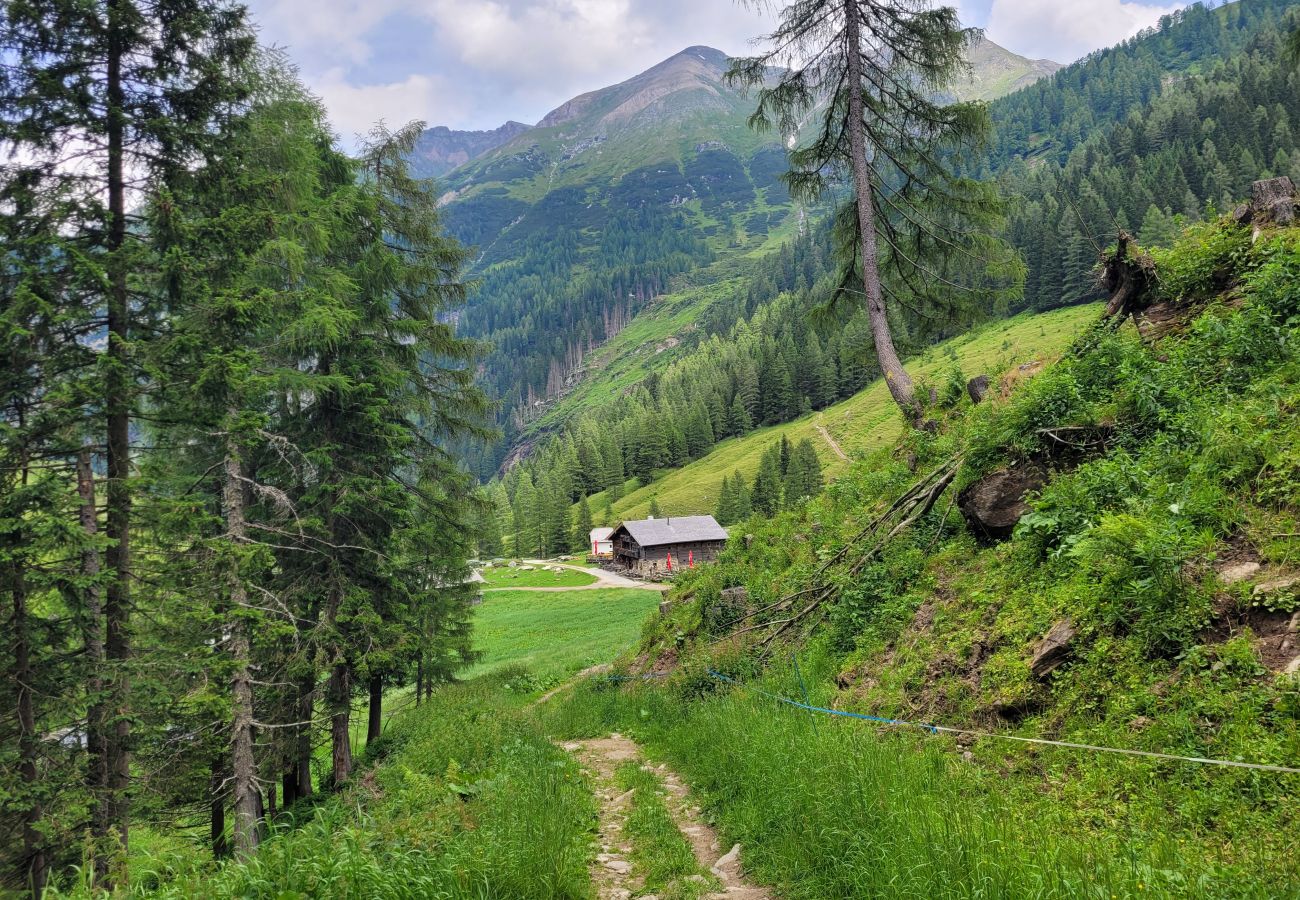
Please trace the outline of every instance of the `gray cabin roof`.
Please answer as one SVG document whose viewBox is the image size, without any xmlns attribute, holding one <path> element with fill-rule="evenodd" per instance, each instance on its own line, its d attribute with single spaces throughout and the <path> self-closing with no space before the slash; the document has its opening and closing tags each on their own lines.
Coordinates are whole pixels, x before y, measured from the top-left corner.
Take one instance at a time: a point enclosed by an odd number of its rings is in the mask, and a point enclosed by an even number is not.
<svg viewBox="0 0 1300 900">
<path fill-rule="evenodd" d="M 728 537 L 727 531 L 710 515 L 680 516 L 622 522 L 618 530 L 626 530 L 642 548 L 701 541 L 725 541 Z"/>
</svg>

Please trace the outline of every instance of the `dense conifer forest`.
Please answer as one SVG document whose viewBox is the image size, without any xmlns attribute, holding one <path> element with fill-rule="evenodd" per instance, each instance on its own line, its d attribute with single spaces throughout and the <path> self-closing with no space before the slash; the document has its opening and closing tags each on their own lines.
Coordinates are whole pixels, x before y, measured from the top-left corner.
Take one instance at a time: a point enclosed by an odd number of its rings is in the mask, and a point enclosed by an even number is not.
<svg viewBox="0 0 1300 900">
<path fill-rule="evenodd" d="M 374 131 L 355 157 L 338 148 L 320 105 L 298 84 L 286 61 L 257 47 L 242 8 L 222 1 L 109 3 L 6 4 L 0 18 L 0 141 L 6 152 L 0 198 L 0 342 L 0 558 L 4 631 L 0 684 L 0 885 L 34 891 L 78 865 L 86 882 L 103 890 L 125 885 L 131 842 L 168 830 L 209 830 L 212 854 L 250 856 L 276 808 L 349 780 L 355 694 L 369 694 L 369 733 L 377 736 L 384 688 L 412 682 L 421 695 L 471 658 L 465 576 L 473 482 L 448 449 L 448 441 L 485 435 L 487 402 L 473 380 L 474 347 L 439 318 L 464 301 L 462 248 L 443 236 L 432 185 L 408 177 L 405 163 L 420 127 Z M 312 763 L 323 738 L 329 761 Z"/>
</svg>

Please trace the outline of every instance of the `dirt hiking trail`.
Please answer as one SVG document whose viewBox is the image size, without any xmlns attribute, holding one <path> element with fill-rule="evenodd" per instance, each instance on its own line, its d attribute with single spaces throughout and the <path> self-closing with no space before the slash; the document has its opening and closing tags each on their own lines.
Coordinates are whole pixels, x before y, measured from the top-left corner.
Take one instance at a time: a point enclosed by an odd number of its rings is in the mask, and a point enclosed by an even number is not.
<svg viewBox="0 0 1300 900">
<path fill-rule="evenodd" d="M 842 460 L 848 462 L 850 458 L 830 433 L 819 418 L 814 427 L 825 441 L 832 451 Z"/>
<path fill-rule="evenodd" d="M 599 830 L 601 849 L 592 867 L 592 878 L 600 900 L 628 900 L 635 897 L 651 900 L 651 895 L 638 894 L 643 887 L 627 857 L 631 852 L 630 841 L 623 830 L 632 791 L 620 794 L 615 781 L 615 772 L 622 762 L 643 760 L 639 745 L 616 732 L 608 737 L 565 743 L 562 748 L 574 755 L 591 774 L 600 808 Z M 768 890 L 749 883 L 741 872 L 739 843 L 723 852 L 716 830 L 701 820 L 699 808 L 691 802 L 689 790 L 676 773 L 664 766 L 649 766 L 643 763 L 643 767 L 661 778 L 666 793 L 665 804 L 677 827 L 688 840 L 701 867 L 712 872 L 722 885 L 722 890 L 704 894 L 706 900 L 776 900 Z"/>
</svg>

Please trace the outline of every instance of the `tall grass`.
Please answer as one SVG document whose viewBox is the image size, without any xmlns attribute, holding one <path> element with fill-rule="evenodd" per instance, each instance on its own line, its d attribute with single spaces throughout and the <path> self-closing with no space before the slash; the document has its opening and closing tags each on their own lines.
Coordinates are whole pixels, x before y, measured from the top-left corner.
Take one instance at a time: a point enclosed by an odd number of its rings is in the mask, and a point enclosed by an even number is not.
<svg viewBox="0 0 1300 900">
<path fill-rule="evenodd" d="M 542 900 L 577 900 L 591 896 L 586 861 L 594 808 L 592 795 L 574 760 L 550 743 L 496 677 L 439 691 L 430 702 L 403 715 L 368 752 L 360 773 L 343 793 L 304 813 L 301 821 L 280 823 L 251 860 L 215 866 L 204 862 L 204 848 L 172 846 L 134 862 L 131 896 L 170 898 L 238 897 L 298 900 L 305 898 L 538 898 Z M 67 886 L 68 896 L 86 896 L 85 887 Z"/>
<path fill-rule="evenodd" d="M 1300 895 L 1300 879 L 1227 866 L 1196 853 L 1183 857 L 1174 836 L 1109 834 L 1081 840 L 1079 824 L 1047 797 L 1027 801 L 1023 792 L 1000 793 L 997 778 L 963 762 L 942 739 L 921 738 L 790 710 L 739 689 L 686 702 L 669 688 L 588 683 L 551 714 L 550 727 L 568 737 L 620 729 L 638 738 L 682 773 L 711 812 L 726 841 L 741 841 L 746 869 L 790 900 L 836 897 L 947 898 L 1279 897 Z"/>
</svg>

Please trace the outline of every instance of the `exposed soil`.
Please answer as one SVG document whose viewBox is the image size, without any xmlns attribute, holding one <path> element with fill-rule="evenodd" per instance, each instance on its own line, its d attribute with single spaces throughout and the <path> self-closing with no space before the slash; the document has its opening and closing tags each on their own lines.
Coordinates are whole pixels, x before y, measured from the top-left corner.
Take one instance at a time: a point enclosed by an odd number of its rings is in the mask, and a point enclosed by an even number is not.
<svg viewBox="0 0 1300 900">
<path fill-rule="evenodd" d="M 592 775 L 600 807 L 599 826 L 601 849 L 590 870 L 599 900 L 631 900 L 643 887 L 627 858 L 632 849 L 622 829 L 627 817 L 631 792 L 619 793 L 615 783 L 615 772 L 620 764 L 630 760 L 642 760 L 641 750 L 634 741 L 616 733 L 607 737 L 563 744 L 564 749 L 574 754 Z M 662 779 L 666 793 L 665 804 L 677 825 L 690 844 L 701 866 L 712 871 L 723 886 L 723 891 L 706 894 L 708 900 L 774 900 L 771 893 L 746 881 L 739 865 L 740 844 L 723 851 L 716 831 L 701 820 L 699 808 L 691 802 L 689 790 L 677 774 L 663 765 L 648 767 Z"/>
<path fill-rule="evenodd" d="M 832 451 L 842 460 L 847 462 L 851 459 L 820 421 L 815 424 L 815 429 L 825 441 Z"/>
</svg>

